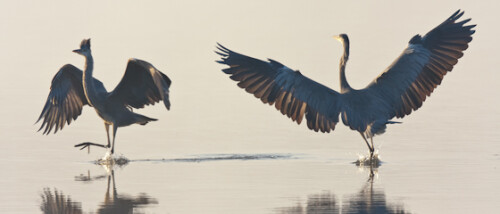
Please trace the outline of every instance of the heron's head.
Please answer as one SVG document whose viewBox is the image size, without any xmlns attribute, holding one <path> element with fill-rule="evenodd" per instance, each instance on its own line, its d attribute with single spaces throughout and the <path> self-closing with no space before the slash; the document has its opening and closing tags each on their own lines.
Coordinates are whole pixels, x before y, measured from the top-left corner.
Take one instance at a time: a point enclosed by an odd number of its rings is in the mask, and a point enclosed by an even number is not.
<svg viewBox="0 0 500 214">
<path fill-rule="evenodd" d="M 81 44 L 80 45 L 80 49 L 76 49 L 72 51 L 78 54 L 83 55 L 85 56 L 90 55 L 90 39 L 91 38 L 82 40 Z"/>
<path fill-rule="evenodd" d="M 347 35 L 345 34 L 340 34 L 333 37 L 333 38 L 337 40 L 343 44 L 343 45 L 348 44 L 349 44 L 349 40 Z"/>
<path fill-rule="evenodd" d="M 341 59 L 341 63 L 345 64 L 347 62 L 349 55 L 349 40 L 347 35 L 345 34 L 340 34 L 336 36 L 333 37 L 337 40 L 343 45 L 344 49 L 344 53 L 342 58 Z"/>
</svg>

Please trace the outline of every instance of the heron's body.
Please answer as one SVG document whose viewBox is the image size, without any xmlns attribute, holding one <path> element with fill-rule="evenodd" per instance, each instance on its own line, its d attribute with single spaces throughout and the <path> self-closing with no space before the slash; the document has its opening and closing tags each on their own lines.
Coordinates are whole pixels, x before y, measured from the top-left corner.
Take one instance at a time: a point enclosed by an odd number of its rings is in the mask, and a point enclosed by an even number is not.
<svg viewBox="0 0 500 214">
<path fill-rule="evenodd" d="M 99 116 L 103 119 L 106 124 L 115 126 L 120 127 L 127 126 L 136 123 L 143 125 L 150 121 L 154 121 L 155 119 L 146 117 L 142 115 L 135 113 L 131 111 L 122 103 L 110 97 L 108 93 L 102 84 L 96 83 L 93 79 L 93 60 L 91 55 L 86 56 L 86 61 L 82 81 L 83 79 L 82 83 L 86 99 L 94 109 Z"/>
<path fill-rule="evenodd" d="M 45 118 L 40 130 L 45 127 L 44 133 L 48 134 L 55 127 L 54 133 L 63 128 L 65 123 L 69 124 L 80 115 L 83 107 L 86 104 L 93 107 L 96 112 L 104 121 L 108 142 L 107 146 L 91 143 L 78 144 L 84 148 L 91 145 L 95 145 L 112 149 L 110 154 L 114 154 L 114 144 L 117 128 L 134 124 L 144 125 L 149 122 L 157 120 L 132 112 L 131 108 L 141 108 L 147 105 L 163 100 L 167 109 L 170 109 L 169 94 L 169 87 L 171 83 L 170 79 L 147 62 L 136 59 L 130 59 L 124 77 L 118 85 L 112 92 L 108 92 L 100 81 L 93 77 L 93 58 L 91 54 L 89 40 L 82 40 L 81 49 L 73 51 L 85 57 L 85 67 L 83 72 L 79 69 L 72 65 L 68 64 L 61 68 L 52 81 L 51 90 L 44 108 L 38 120 Z M 113 142 L 112 146 L 109 136 L 109 127 L 113 126 Z"/>
<path fill-rule="evenodd" d="M 350 106 L 348 110 L 341 111 L 341 118 L 344 124 L 352 129 L 363 133 L 367 136 L 374 136 L 384 129 L 374 129 L 373 131 L 369 128 L 383 126 L 388 123 L 391 118 L 386 117 L 387 113 L 384 110 L 384 108 L 377 108 L 380 106 L 384 105 L 383 100 L 376 97 L 370 95 L 367 91 L 357 90 L 352 90 L 341 94 L 342 101 L 346 106 Z M 355 122 L 361 118 L 366 118 L 364 122 L 360 124 Z"/>
<path fill-rule="evenodd" d="M 232 79 L 238 82 L 238 86 L 253 94 L 263 102 L 273 105 L 283 114 L 300 124 L 305 115 L 307 122 L 308 128 L 315 131 L 327 132 L 334 131 L 339 115 L 345 125 L 359 132 L 369 148 L 372 156 L 374 151 L 373 139 L 375 135 L 385 133 L 386 124 L 399 123 L 390 120 L 395 117 L 401 118 L 420 108 L 423 102 L 441 82 L 445 74 L 452 70 L 471 40 L 475 25 L 464 26 L 470 19 L 457 22 L 464 12 L 457 11 L 448 19 L 422 37 L 418 34 L 411 39 L 408 46 L 398 58 L 378 77 L 363 89 L 353 89 L 347 81 L 345 70 L 349 55 L 349 39 L 344 33 L 336 37 L 344 46 L 344 53 L 340 61 L 340 93 L 302 75 L 299 71 L 295 71 L 274 60 L 263 61 L 237 53 L 219 45 L 217 53 L 223 57 L 219 62 L 230 67 L 222 70 Z M 366 139 L 371 138 L 371 146 Z"/>
</svg>

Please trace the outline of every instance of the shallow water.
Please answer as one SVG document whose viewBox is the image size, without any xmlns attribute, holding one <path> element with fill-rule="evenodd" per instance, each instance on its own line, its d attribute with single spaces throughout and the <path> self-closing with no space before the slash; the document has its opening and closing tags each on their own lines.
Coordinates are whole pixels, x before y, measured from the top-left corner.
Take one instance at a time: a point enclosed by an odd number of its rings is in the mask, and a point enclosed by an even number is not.
<svg viewBox="0 0 500 214">
<path fill-rule="evenodd" d="M 66 2 L 13 1 L 0 3 L 0 59 L 2 63 L 0 127 L 0 213 L 35 213 L 64 208 L 79 213 L 126 213 L 132 210 L 137 213 L 423 213 L 494 213 L 499 210 L 500 168 L 500 88 L 497 64 L 500 45 L 497 41 L 498 2 L 424 1 L 417 5 L 396 1 L 390 3 L 317 1 L 313 4 L 287 1 L 259 2 L 208 1 L 128 2 L 115 3 L 98 1 Z M 342 47 L 330 36 L 348 32 L 352 45 L 347 75 L 352 87 L 362 88 L 395 59 L 415 33 L 425 33 L 458 9 L 458 4 L 478 26 L 470 47 L 454 69 L 418 111 L 390 126 L 385 134 L 374 139 L 382 164 L 374 169 L 356 166 L 353 162 L 368 151 L 358 134 L 339 123 L 334 133 L 324 134 L 309 131 L 304 124 L 298 125 L 240 89 L 219 70 L 224 66 L 214 63 L 217 57 L 213 52 L 216 42 L 259 59 L 272 58 L 334 89 L 338 89 L 337 68 Z M 119 167 L 107 168 L 93 163 L 106 152 L 99 147 L 80 151 L 72 146 L 84 142 L 105 143 L 104 125 L 91 108 L 85 107 L 81 116 L 60 132 L 46 136 L 36 132 L 40 124 L 33 125 L 44 104 L 52 77 L 67 62 L 83 68 L 83 59 L 72 52 L 83 38 L 92 38 L 92 49 L 95 60 L 95 75 L 111 91 L 122 76 L 128 58 L 134 57 L 149 61 L 173 80 L 171 91 L 172 110 L 167 112 L 160 104 L 136 111 L 159 120 L 146 125 L 121 128 L 117 132 L 116 152 L 129 160 L 128 164 Z"/>
</svg>

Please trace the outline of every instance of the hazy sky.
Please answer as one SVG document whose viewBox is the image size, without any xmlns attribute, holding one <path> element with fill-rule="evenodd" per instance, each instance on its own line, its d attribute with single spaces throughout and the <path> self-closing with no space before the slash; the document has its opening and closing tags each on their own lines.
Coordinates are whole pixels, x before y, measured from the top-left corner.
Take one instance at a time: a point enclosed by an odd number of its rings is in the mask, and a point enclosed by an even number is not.
<svg viewBox="0 0 500 214">
<path fill-rule="evenodd" d="M 419 110 L 403 120 L 404 124 L 388 128 L 387 134 L 377 138 L 375 143 L 386 142 L 384 149 L 388 162 L 394 163 L 411 157 L 406 151 L 426 152 L 427 157 L 439 157 L 443 151 L 455 158 L 467 151 L 480 157 L 489 157 L 499 150 L 500 108 L 500 78 L 498 66 L 500 45 L 497 38 L 500 33 L 498 9 L 500 5 L 499 1 L 432 1 L 236 1 L 232 0 L 168 1 L 37 1 L 2 1 L 0 3 L 0 63 L 2 67 L 0 82 L 0 137 L 0 161 L 30 157 L 35 161 L 57 160 L 52 155 L 66 159 L 89 160 L 89 155 L 72 148 L 73 144 L 85 141 L 104 142 L 105 134 L 102 122 L 90 108 L 86 107 L 78 120 L 55 135 L 43 136 L 36 131 L 39 124 L 33 125 L 42 108 L 49 91 L 50 81 L 61 66 L 67 63 L 83 68 L 84 59 L 70 51 L 79 47 L 82 38 L 91 38 L 95 67 L 94 75 L 103 82 L 108 90 L 112 90 L 123 75 L 127 60 L 132 57 L 147 60 L 172 79 L 171 95 L 172 109 L 168 112 L 161 105 L 137 111 L 160 120 L 145 126 L 133 126 L 118 130 L 117 151 L 126 153 L 128 157 L 152 158 L 183 154 L 275 152 L 307 153 L 315 150 L 325 153 L 338 151 L 335 157 L 353 158 L 353 153 L 367 150 L 358 134 L 340 124 L 334 134 L 318 134 L 307 129 L 304 123 L 300 127 L 240 89 L 220 71 L 224 66 L 213 62 L 219 58 L 214 52 L 217 41 L 235 51 L 260 59 L 272 58 L 338 91 L 338 63 L 342 50 L 341 45 L 331 36 L 347 32 L 351 42 L 351 53 L 347 68 L 347 77 L 353 88 L 362 88 L 383 71 L 401 52 L 415 34 L 424 34 L 442 22 L 458 9 L 465 10 L 464 18 L 472 18 L 471 23 L 478 24 L 470 46 L 453 70 Z M 423 183 L 433 185 L 446 185 L 450 178 L 443 176 Z M 426 212 L 427 201 L 410 202 L 413 210 Z M 476 195 L 487 197 L 491 185 L 479 183 L 480 187 Z M 414 142 L 423 142 L 441 146 L 432 151 Z M 473 174 L 460 173 L 464 182 L 476 178 Z M 386 186 L 390 192 L 406 184 L 394 183 Z M 445 205 L 461 205 L 462 201 L 448 200 Z M 31 176 L 20 175 L 13 178 L 26 179 Z M 47 156 L 31 156 L 46 151 Z M 133 167 L 128 167 L 129 173 L 134 174 Z M 22 168 L 20 164 L 6 167 Z M 40 191 L 35 187 L 26 191 Z M 453 198 L 455 194 L 442 193 Z M 9 168 L 1 171 L 13 171 Z"/>
<path fill-rule="evenodd" d="M 4 77 L 0 79 L 0 95 L 3 105 L 1 113 L 5 121 L 22 120 L 17 129 L 32 132 L 36 129 L 31 125 L 37 117 L 48 93 L 50 81 L 59 68 L 68 62 L 83 68 L 83 58 L 71 52 L 83 38 L 91 38 L 95 65 L 94 75 L 104 83 L 108 90 L 112 90 L 123 75 L 127 59 L 133 57 L 148 60 L 172 79 L 172 112 L 167 112 L 159 108 L 147 109 L 143 112 L 154 112 L 154 117 L 168 118 L 170 124 L 177 128 L 202 130 L 207 127 L 226 123 L 252 127 L 262 124 L 254 120 L 245 120 L 254 117 L 250 111 L 263 118 L 278 118 L 282 116 L 242 91 L 219 70 L 225 66 L 213 62 L 219 58 L 214 52 L 216 41 L 236 51 L 261 59 L 272 58 L 338 91 L 338 61 L 342 50 L 340 44 L 331 37 L 340 33 L 348 33 L 351 41 L 351 56 L 347 68 L 348 80 L 355 89 L 363 87 L 387 67 L 401 52 L 413 35 L 425 33 L 443 21 L 459 8 L 465 10 L 465 17 L 471 17 L 477 31 L 469 48 L 452 73 L 446 76 L 442 84 L 420 111 L 436 112 L 431 102 L 452 103 L 457 115 L 474 113 L 459 109 L 461 103 L 477 103 L 477 112 L 491 112 L 476 119 L 475 124 L 480 124 L 498 117 L 498 90 L 497 52 L 500 48 L 496 41 L 500 31 L 498 27 L 497 1 L 419 1 L 419 3 L 399 1 L 385 1 L 379 4 L 372 1 L 227 1 L 45 1 L 1 1 L 0 6 L 0 56 Z M 80 123 L 95 122 L 95 115 L 89 115 L 86 108 Z M 2 122 L 2 134 L 14 135 L 5 128 L 14 124 Z M 295 125 L 281 118 L 279 123 L 291 127 Z"/>
</svg>

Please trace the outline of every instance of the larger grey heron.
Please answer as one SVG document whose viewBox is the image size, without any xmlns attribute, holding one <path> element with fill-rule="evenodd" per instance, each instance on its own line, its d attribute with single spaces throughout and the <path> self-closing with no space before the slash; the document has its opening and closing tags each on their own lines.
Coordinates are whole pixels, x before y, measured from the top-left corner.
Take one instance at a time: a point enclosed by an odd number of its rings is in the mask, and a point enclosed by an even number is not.
<svg viewBox="0 0 500 214">
<path fill-rule="evenodd" d="M 476 25 L 464 25 L 472 19 L 457 21 L 464 13 L 458 10 L 442 23 L 430 31 L 424 36 L 416 35 L 409 41 L 409 45 L 397 59 L 379 76 L 363 89 L 354 89 L 348 84 L 345 73 L 345 68 L 349 55 L 349 40 L 346 34 L 341 34 L 335 38 L 343 44 L 344 52 L 340 60 L 340 93 L 302 75 L 299 71 L 295 71 L 276 61 L 271 59 L 267 62 L 237 53 L 219 44 L 216 52 L 223 58 L 217 63 L 226 64 L 229 68 L 222 69 L 224 73 L 229 74 L 231 79 L 238 82 L 237 85 L 269 105 L 273 105 L 283 114 L 300 124 L 305 114 L 308 128 L 315 131 L 328 132 L 334 130 L 340 113 L 344 124 L 359 132 L 369 149 L 371 158 L 374 151 L 373 136 L 386 132 L 386 124 L 399 123 L 389 120 L 395 117 L 402 118 L 420 107 L 427 97 L 441 82 L 445 74 L 453 69 L 459 58 L 463 57 L 463 51 L 467 49 Z M 366 139 L 370 137 L 371 145 Z"/>
<path fill-rule="evenodd" d="M 151 121 L 156 121 L 157 119 L 151 118 L 132 112 L 131 108 L 142 108 L 146 105 L 153 104 L 162 100 L 166 108 L 170 110 L 169 91 L 171 81 L 167 76 L 158 70 L 152 65 L 145 61 L 137 59 L 129 59 L 125 73 L 122 79 L 113 91 L 107 92 L 103 84 L 98 80 L 93 77 L 93 59 L 90 47 L 90 39 L 84 39 L 81 43 L 80 48 L 72 51 L 85 57 L 85 67 L 83 72 L 71 64 L 66 64 L 57 72 L 52 81 L 51 89 L 44 107 L 37 121 L 43 120 L 42 124 L 39 131 L 45 127 L 44 134 L 49 134 L 53 129 L 55 134 L 60 129 L 64 127 L 65 123 L 69 124 L 81 114 L 83 106 L 88 105 L 94 108 L 99 116 L 103 119 L 107 135 L 107 146 L 93 143 L 84 143 L 76 145 L 84 148 L 92 145 L 111 149 L 111 154 L 114 153 L 115 138 L 118 127 L 122 127 L 134 124 L 144 125 Z M 113 140 L 111 145 L 109 134 L 109 126 L 113 127 Z"/>
</svg>

